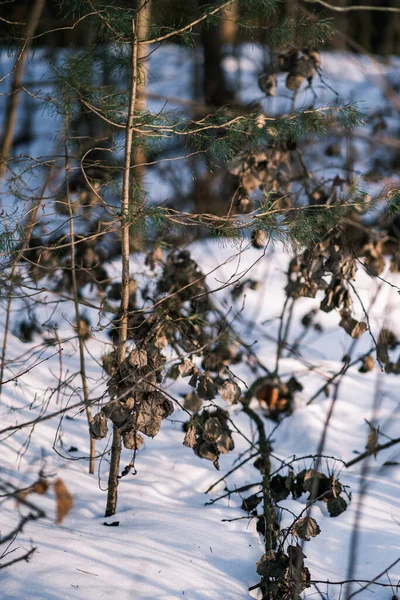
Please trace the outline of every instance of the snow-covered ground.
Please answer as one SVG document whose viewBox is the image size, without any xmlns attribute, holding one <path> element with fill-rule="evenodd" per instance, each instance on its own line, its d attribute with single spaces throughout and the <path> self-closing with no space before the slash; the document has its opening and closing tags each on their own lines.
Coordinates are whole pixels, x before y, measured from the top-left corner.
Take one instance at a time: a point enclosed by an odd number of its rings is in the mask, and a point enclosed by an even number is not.
<svg viewBox="0 0 400 600">
<path fill-rule="evenodd" d="M 61 525 L 56 525 L 54 494 L 29 497 L 46 512 L 46 517 L 27 525 L 14 543 L 15 552 L 3 560 L 8 560 L 34 545 L 38 548 L 29 563 L 20 563 L 0 571 L 0 596 L 6 600 L 88 600 L 92 599 L 167 600 L 243 600 L 249 597 L 248 588 L 259 581 L 255 565 L 264 551 L 253 520 L 225 521 L 246 515 L 240 508 L 242 498 L 237 494 L 206 507 L 204 502 L 223 493 L 225 482 L 221 482 L 206 497 L 205 490 L 228 470 L 249 444 L 235 433 L 235 451 L 221 458 L 221 472 L 182 445 L 184 413 L 178 410 L 163 424 L 159 436 L 147 440 L 136 460 L 137 474 L 121 479 L 117 515 L 105 520 L 104 514 L 109 456 L 98 459 L 96 476 L 87 473 L 88 434 L 85 414 L 73 410 L 34 426 L 1 435 L 0 478 L 24 487 L 34 482 L 42 468 L 51 479 L 61 478 L 74 496 L 74 507 Z M 358 521 L 358 535 L 353 579 L 372 580 L 400 557 L 400 446 L 395 446 L 366 461 L 348 469 L 332 459 L 321 465 L 324 471 L 333 470 L 352 491 L 352 503 L 338 518 L 330 518 L 321 502 L 312 510 L 322 533 L 304 545 L 312 580 L 339 582 L 347 578 L 352 538 Z M 58 319 L 60 344 L 39 349 L 40 337 L 25 345 L 12 334 L 8 342 L 5 379 L 11 379 L 40 360 L 49 359 L 3 386 L 0 429 L 36 418 L 42 412 L 55 412 L 78 401 L 79 371 L 77 342 L 70 340 L 73 308 L 64 303 Z M 280 247 L 270 248 L 260 262 L 260 251 L 250 248 L 235 259 L 237 247 L 215 241 L 204 241 L 189 248 L 205 273 L 225 262 L 224 266 L 207 278 L 211 290 L 254 264 L 250 277 L 261 282 L 256 290 L 246 289 L 245 308 L 237 319 L 237 329 L 247 343 L 253 343 L 259 359 L 268 367 L 273 367 L 279 316 L 284 298 L 285 272 L 290 255 Z M 300 361 L 286 356 L 281 362 L 281 373 L 295 374 L 305 388 L 296 398 L 295 412 L 283 421 L 272 435 L 273 454 L 282 460 L 316 453 L 332 400 L 322 394 L 309 406 L 305 405 L 329 375 L 341 369 L 343 357 L 353 341 L 338 325 L 339 315 L 332 313 L 318 317 L 325 331 L 307 337 L 301 349 L 303 359 L 315 368 L 311 371 Z M 365 449 L 369 429 L 365 419 L 379 426 L 385 436 L 398 437 L 400 378 L 382 373 L 377 365 L 373 372 L 360 374 L 357 366 L 349 369 L 341 383 L 325 441 L 324 453 L 347 462 Z M 323 57 L 324 77 L 345 102 L 351 97 L 364 102 L 366 112 L 375 110 L 384 100 L 377 67 L 354 56 L 328 54 Z M 357 289 L 367 308 L 380 285 L 379 293 L 370 310 L 370 326 L 375 336 L 384 324 L 400 334 L 397 290 L 359 273 Z M 167 69 L 160 63 L 150 70 L 150 91 L 166 94 L 172 73 L 182 70 L 176 95 L 187 96 L 190 81 L 188 62 L 171 46 Z M 258 94 L 255 78 L 261 67 L 261 51 L 249 46 L 241 55 L 242 101 L 252 101 Z M 1 501 L 0 532 L 3 536 L 18 523 L 20 510 L 13 499 Z M 230 489 L 259 481 L 259 473 L 250 462 L 226 479 Z M 106 383 L 95 360 L 88 360 L 90 398 L 99 397 Z M 290 341 L 296 339 L 302 330 L 298 317 L 318 306 L 318 300 L 301 299 L 297 304 Z M 248 418 L 233 406 L 231 417 L 248 439 L 255 435 Z M 99 331 L 86 347 L 94 359 L 101 360 L 106 339 Z M 317 584 L 329 600 L 344 598 L 341 585 Z M 395 586 L 400 579 L 400 562 L 378 580 Z M 242 308 L 243 296 L 234 303 L 228 291 L 219 301 L 223 310 Z M 357 343 L 352 356 L 360 355 L 372 346 L 368 331 Z M 287 499 L 280 504 L 298 515 L 306 501 Z M 375 600 L 391 598 L 391 589 L 372 586 Z M 317 88 L 318 105 L 332 99 L 332 92 L 322 86 Z M 50 295 L 48 305 L 41 309 L 40 319 L 54 319 Z M 252 383 L 245 365 L 239 365 L 234 373 Z M 150 193 L 160 189 L 158 176 L 149 175 Z M 381 67 L 394 75 L 400 64 L 396 59 Z M 168 388 L 175 395 L 189 391 L 183 382 Z M 48 115 L 42 122 L 41 136 L 55 124 Z M 239 64 L 229 57 L 226 62 L 227 71 L 233 75 Z M 313 466 L 312 459 L 304 459 L 295 466 L 299 470 Z M 132 257 L 132 273 L 141 269 L 141 257 Z M 21 318 L 21 306 L 16 304 L 12 314 L 13 324 Z M 294 518 L 284 511 L 281 526 L 288 526 Z M 57 394 L 52 390 L 71 376 L 71 381 Z M 272 98 L 266 107 L 272 114 L 278 110 Z M 123 450 L 122 466 L 130 461 L 130 452 Z M 310 587 L 304 597 L 318 597 L 315 588 Z M 395 284 L 400 286 L 400 277 L 384 273 Z M 97 313 L 88 309 L 87 315 L 97 324 Z M 277 425 L 265 419 L 267 434 Z M 43 155 L 43 142 L 37 141 L 37 155 Z M 363 171 L 361 144 L 357 169 Z M 371 591 L 361 591 L 359 599 L 371 597 Z M 98 453 L 104 452 L 107 444 L 97 443 Z M 306 105 L 310 96 L 301 97 L 298 105 Z M 360 486 L 367 483 L 366 493 L 360 495 Z M 0 321 L 3 332 L 5 316 L 2 310 Z M 104 526 L 119 520 L 119 527 Z M 275 458 L 272 469 L 280 465 Z"/>
</svg>

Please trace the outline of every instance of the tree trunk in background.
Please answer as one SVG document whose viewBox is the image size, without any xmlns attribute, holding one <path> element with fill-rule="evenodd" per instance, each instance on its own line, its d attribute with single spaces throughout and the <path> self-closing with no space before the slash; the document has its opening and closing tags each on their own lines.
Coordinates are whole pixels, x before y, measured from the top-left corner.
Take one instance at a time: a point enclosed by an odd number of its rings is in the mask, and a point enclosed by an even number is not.
<svg viewBox="0 0 400 600">
<path fill-rule="evenodd" d="M 358 34 L 356 39 L 364 49 L 370 52 L 372 39 L 371 38 L 372 28 L 371 11 L 355 11 L 353 24 L 355 30 Z M 351 32 L 349 32 L 350 38 L 351 36 Z"/>
<path fill-rule="evenodd" d="M 236 42 L 238 35 L 238 24 L 239 10 L 238 1 L 234 0 L 229 8 L 226 9 L 223 13 L 223 17 L 221 23 L 221 37 L 224 44 L 226 43 L 233 44 Z"/>
<path fill-rule="evenodd" d="M 285 0 L 285 9 L 284 7 L 285 12 L 285 16 L 289 18 L 296 18 L 298 10 L 298 5 L 297 0 Z"/>
<path fill-rule="evenodd" d="M 42 13 L 45 5 L 45 0 L 36 0 L 32 7 L 28 22 L 24 32 L 24 39 L 14 66 L 13 75 L 10 94 L 8 96 L 3 137 L 0 152 L 0 180 L 5 172 L 8 158 L 12 148 L 17 121 L 17 114 L 26 59 Z"/>
<path fill-rule="evenodd" d="M 220 107 L 228 104 L 232 98 L 232 94 L 229 89 L 224 74 L 222 66 L 222 60 L 223 56 L 222 49 L 222 31 L 221 22 L 219 19 L 217 25 L 212 25 L 204 24 L 201 29 L 201 40 L 204 60 L 203 67 L 203 91 L 205 104 L 216 107 Z M 210 4 L 209 0 L 199 0 L 199 6 L 202 7 Z"/>
<path fill-rule="evenodd" d="M 345 12 L 343 13 L 339 12 L 335 14 L 335 20 L 334 25 L 336 29 L 340 32 L 346 35 L 349 33 L 351 36 L 351 29 L 349 29 L 349 25 L 350 13 Z M 342 36 L 338 35 L 334 35 L 332 39 L 332 45 L 335 50 L 342 50 L 346 48 L 346 44 L 345 40 Z M 333 4 L 339 7 L 345 7 L 349 4 L 348 0 L 337 0 Z"/>
</svg>

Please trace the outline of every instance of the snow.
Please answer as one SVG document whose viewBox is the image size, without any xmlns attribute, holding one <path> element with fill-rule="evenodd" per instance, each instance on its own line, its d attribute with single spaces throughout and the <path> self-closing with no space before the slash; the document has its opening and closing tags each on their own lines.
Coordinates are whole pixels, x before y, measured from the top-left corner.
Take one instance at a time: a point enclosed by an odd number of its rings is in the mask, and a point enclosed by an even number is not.
<svg viewBox="0 0 400 600">
<path fill-rule="evenodd" d="M 28 564 L 20 563 L 0 571 L 0 587 L 4 600 L 84 600 L 109 598 L 137 600 L 216 599 L 242 600 L 249 597 L 248 587 L 259 583 L 255 565 L 264 551 L 253 520 L 225 521 L 246 515 L 240 508 L 242 499 L 238 493 L 206 507 L 205 502 L 223 493 L 225 482 L 221 482 L 206 497 L 205 492 L 248 448 L 247 442 L 235 432 L 235 452 L 221 458 L 221 474 L 182 445 L 182 424 L 188 416 L 178 409 L 163 425 L 158 437 L 147 440 L 136 459 L 137 474 L 120 480 L 117 515 L 104 519 L 108 464 L 108 454 L 96 461 L 97 473 L 91 476 L 87 471 L 88 434 L 85 414 L 72 409 L 61 421 L 59 416 L 28 428 L 1 435 L 1 479 L 24 487 L 34 482 L 42 468 L 52 481 L 59 476 L 74 496 L 74 508 L 61 525 L 55 525 L 55 495 L 30 496 L 46 513 L 46 518 L 27 524 L 13 546 L 19 548 L 9 559 L 35 545 L 37 550 Z M 400 379 L 381 373 L 378 366 L 373 372 L 361 375 L 355 367 L 350 368 L 341 382 L 327 432 L 323 454 L 336 457 L 320 465 L 324 471 L 333 470 L 352 493 L 352 502 L 340 517 L 330 518 L 323 503 L 317 503 L 312 512 L 322 530 L 320 535 L 303 546 L 312 579 L 340 581 L 347 578 L 352 539 L 358 519 L 358 535 L 354 579 L 372 579 L 398 558 L 400 517 L 400 465 L 384 466 L 400 460 L 398 445 L 347 469 L 338 460 L 347 461 L 364 451 L 369 429 L 365 419 L 379 426 L 386 436 L 398 437 Z M 211 289 L 219 288 L 222 283 L 249 276 L 260 281 L 260 287 L 233 302 L 228 291 L 218 296 L 221 310 L 238 312 L 236 328 L 267 368 L 274 365 L 277 330 L 289 253 L 279 246 L 271 247 L 260 261 L 260 252 L 250 248 L 239 255 L 236 247 L 214 241 L 192 243 L 190 250 L 206 273 L 225 263 L 206 280 Z M 4 386 L 0 409 L 2 428 L 33 419 L 45 411 L 56 411 L 78 401 L 80 388 L 77 343 L 70 338 L 73 310 L 63 303 L 59 331 L 62 361 L 57 353 L 58 345 L 39 348 L 40 337 L 25 345 L 13 335 L 9 337 L 7 380 L 35 365 L 38 360 L 48 359 Z M 342 357 L 354 341 L 338 327 L 339 315 L 331 313 L 320 318 L 325 332 L 308 336 L 302 346 L 303 362 L 287 356 L 281 360 L 281 373 L 295 374 L 305 387 L 297 396 L 295 412 L 274 431 L 275 423 L 265 420 L 267 434 L 272 434 L 273 454 L 282 460 L 316 453 L 332 401 L 321 393 L 309 407 L 306 403 L 328 377 L 342 368 Z M 340 101 L 353 97 L 366 103 L 369 112 L 383 103 L 379 69 L 365 58 L 334 53 L 323 56 L 324 77 L 341 96 Z M 375 337 L 383 324 L 400 333 L 397 290 L 359 273 L 356 285 L 365 306 L 369 307 L 371 327 Z M 149 92 L 167 95 L 174 75 L 179 88 L 172 95 L 188 99 L 190 69 L 182 51 L 171 46 L 164 48 L 165 58 L 151 68 Z M 246 46 L 238 59 L 226 58 L 226 68 L 232 78 L 239 66 L 242 78 L 240 97 L 245 103 L 258 95 L 254 76 L 261 71 L 262 52 L 254 46 Z M 18 522 L 19 510 L 13 499 L 1 499 L 1 535 L 5 535 Z M 260 474 L 249 462 L 226 479 L 230 489 L 258 481 Z M 106 385 L 99 366 L 92 360 L 87 362 L 90 397 L 100 397 Z M 47 114 L 28 153 L 43 154 L 44 136 L 56 129 L 53 119 Z M 303 331 L 298 318 L 318 305 L 318 300 L 301 299 L 296 308 L 291 337 L 292 342 Z M 108 338 L 100 331 L 86 344 L 93 358 L 100 361 Z M 248 418 L 233 406 L 230 415 L 245 437 L 253 439 L 254 432 Z M 149 188 L 159 200 L 171 192 L 161 176 L 149 174 Z M 272 115 L 289 107 L 291 98 L 264 101 Z M 360 355 L 373 345 L 367 331 L 356 343 L 352 356 Z M 340 586 L 319 584 L 319 589 L 333 600 L 344 596 Z M 284 501 L 280 505 L 298 514 L 306 506 L 305 499 Z M 400 581 L 400 563 L 379 579 L 381 583 Z M 335 95 L 321 84 L 317 89 L 319 105 L 334 99 Z M 54 318 L 49 297 L 39 313 L 42 320 Z M 246 365 L 239 365 L 234 372 L 251 384 L 252 378 Z M 373 586 L 375 600 L 389 598 L 390 589 Z M 393 59 L 391 65 L 380 65 L 386 74 L 400 68 L 400 59 Z M 177 396 L 188 391 L 184 382 L 167 388 Z M 294 463 L 297 470 L 314 466 L 311 458 Z M 142 269 L 142 257 L 132 257 L 132 272 Z M 294 517 L 283 510 L 281 527 L 289 526 Z M 21 318 L 23 305 L 15 302 L 14 325 Z M 70 376 L 70 382 L 57 395 L 51 391 Z M 357 169 L 365 173 L 361 141 Z M 309 90 L 298 101 L 302 107 L 312 100 Z M 95 446 L 101 454 L 109 447 L 110 439 Z M 399 275 L 383 274 L 396 285 L 400 285 Z M 130 452 L 123 450 L 122 466 L 130 461 Z M 86 313 L 97 323 L 97 312 L 89 308 Z M 164 102 L 153 100 L 152 109 L 160 109 Z M 3 56 L 0 76 L 8 67 Z M 31 77 L 37 80 L 42 72 L 39 67 Z M 304 595 L 311 598 L 316 592 L 311 587 Z M 359 595 L 360 600 L 371 595 L 366 590 Z M 273 459 L 272 469 L 279 467 L 279 460 Z M 104 526 L 118 520 L 119 527 Z M 364 315 L 356 299 L 360 319 Z M 0 328 L 4 331 L 4 311 Z M 315 367 L 311 372 L 304 362 Z"/>
</svg>

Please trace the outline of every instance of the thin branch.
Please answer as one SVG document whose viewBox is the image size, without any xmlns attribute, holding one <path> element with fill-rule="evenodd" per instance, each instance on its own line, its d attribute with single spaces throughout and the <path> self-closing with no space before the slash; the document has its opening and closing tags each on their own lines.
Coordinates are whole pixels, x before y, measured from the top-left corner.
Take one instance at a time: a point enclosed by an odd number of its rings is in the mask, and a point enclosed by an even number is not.
<svg viewBox="0 0 400 600">
<path fill-rule="evenodd" d="M 380 444 L 375 447 L 371 450 L 367 450 L 353 459 L 344 464 L 348 468 L 370 456 L 375 455 L 382 450 L 389 448 L 399 443 L 400 443 L 400 437 L 395 438 L 384 444 Z"/>
<path fill-rule="evenodd" d="M 380 573 L 366 584 L 366 585 L 361 588 L 350 594 L 346 600 L 349 600 L 360 593 L 361 592 L 368 588 L 371 584 L 375 584 L 377 579 L 378 579 L 383 576 L 392 568 L 397 564 L 400 562 L 400 557 L 394 561 L 390 566 L 386 568 Z"/>
<path fill-rule="evenodd" d="M 400 8 L 392 7 L 375 6 L 363 5 L 355 5 L 343 7 L 335 6 L 329 3 L 324 0 L 302 0 L 305 2 L 312 4 L 319 4 L 324 7 L 330 10 L 337 12 L 365 11 L 374 11 L 387 12 L 400 13 Z"/>
</svg>

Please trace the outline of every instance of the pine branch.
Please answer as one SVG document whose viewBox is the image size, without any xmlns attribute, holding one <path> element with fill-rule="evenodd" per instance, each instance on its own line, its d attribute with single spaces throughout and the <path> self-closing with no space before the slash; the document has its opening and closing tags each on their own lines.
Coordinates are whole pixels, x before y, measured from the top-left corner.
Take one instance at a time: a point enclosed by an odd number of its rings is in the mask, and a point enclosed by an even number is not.
<svg viewBox="0 0 400 600">
<path fill-rule="evenodd" d="M 207 19 L 213 16 L 227 8 L 232 4 L 234 0 L 228 0 L 214 9 L 206 13 L 197 19 L 193 21 L 187 25 L 179 29 L 172 31 L 167 34 L 159 36 L 155 38 L 148 40 L 139 40 L 139 45 L 147 45 L 162 42 L 170 38 L 183 33 L 187 31 L 191 31 L 196 25 L 198 25 Z"/>
</svg>

